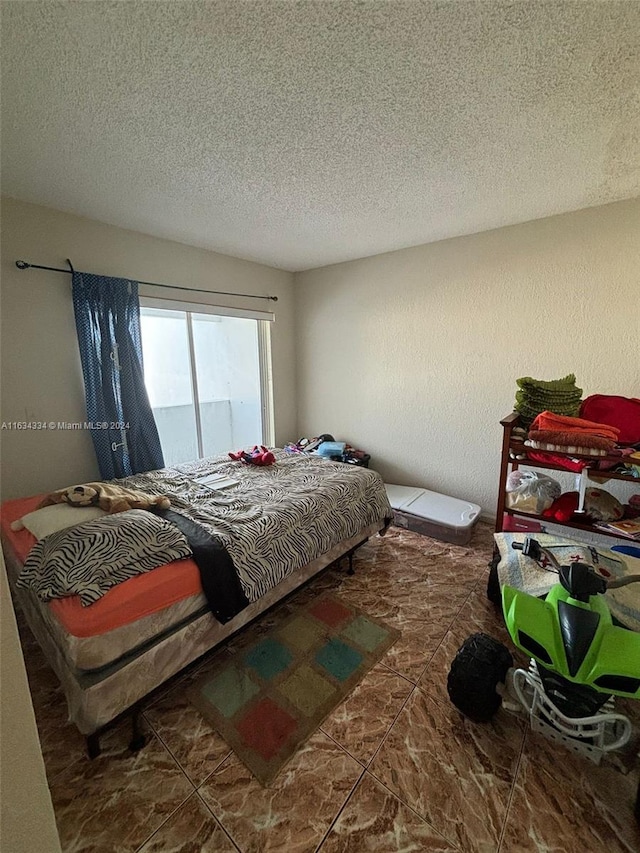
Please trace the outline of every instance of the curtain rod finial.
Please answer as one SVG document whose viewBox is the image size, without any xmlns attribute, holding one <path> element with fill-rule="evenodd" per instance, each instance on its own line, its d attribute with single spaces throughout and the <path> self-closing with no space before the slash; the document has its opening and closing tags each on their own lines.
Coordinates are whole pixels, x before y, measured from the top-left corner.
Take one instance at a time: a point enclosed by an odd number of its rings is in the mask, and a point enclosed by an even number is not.
<svg viewBox="0 0 640 853">
<path fill-rule="evenodd" d="M 15 264 L 17 268 L 21 270 L 28 269 L 30 266 L 30 264 L 22 260 L 16 260 Z"/>
<path fill-rule="evenodd" d="M 272 296 L 268 297 L 273 301 L 276 302 L 278 301 L 278 297 L 276 296 Z"/>
</svg>

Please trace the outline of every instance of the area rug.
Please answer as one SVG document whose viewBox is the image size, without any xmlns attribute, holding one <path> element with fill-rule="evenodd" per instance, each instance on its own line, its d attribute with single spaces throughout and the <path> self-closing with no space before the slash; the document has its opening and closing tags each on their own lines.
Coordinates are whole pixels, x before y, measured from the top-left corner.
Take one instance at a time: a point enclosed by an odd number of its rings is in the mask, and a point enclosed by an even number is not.
<svg viewBox="0 0 640 853">
<path fill-rule="evenodd" d="M 267 785 L 329 714 L 339 704 L 400 636 L 399 631 L 384 624 L 332 594 L 324 594 L 298 611 L 247 648 L 240 651 L 193 685 L 188 694 L 191 701 L 262 784 Z"/>
</svg>

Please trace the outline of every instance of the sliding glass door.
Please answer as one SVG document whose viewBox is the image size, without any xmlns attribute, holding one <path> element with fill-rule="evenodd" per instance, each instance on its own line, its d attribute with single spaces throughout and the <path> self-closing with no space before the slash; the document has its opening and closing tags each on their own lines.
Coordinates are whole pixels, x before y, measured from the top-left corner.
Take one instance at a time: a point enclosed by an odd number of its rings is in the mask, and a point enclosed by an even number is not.
<svg viewBox="0 0 640 853">
<path fill-rule="evenodd" d="M 269 322 L 259 319 L 157 307 L 147 304 L 150 300 L 141 300 L 141 323 L 145 381 L 158 428 L 166 465 L 172 465 L 202 457 L 224 454 L 228 451 L 263 443 L 272 444 L 270 388 Z"/>
<path fill-rule="evenodd" d="M 156 422 L 165 461 L 168 466 L 200 457 L 196 425 L 196 411 L 188 329 L 186 312 L 154 309 L 141 307 L 141 329 L 145 383 Z"/>
</svg>

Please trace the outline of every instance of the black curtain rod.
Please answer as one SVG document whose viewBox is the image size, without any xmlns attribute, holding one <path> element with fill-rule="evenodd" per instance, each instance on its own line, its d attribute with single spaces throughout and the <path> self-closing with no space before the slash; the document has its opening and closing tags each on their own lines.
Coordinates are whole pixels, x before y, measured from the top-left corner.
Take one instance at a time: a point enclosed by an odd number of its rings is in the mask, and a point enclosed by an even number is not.
<svg viewBox="0 0 640 853">
<path fill-rule="evenodd" d="M 257 299 L 264 299 L 277 302 L 278 296 L 267 296 L 251 294 L 207 290 L 174 285 L 163 284 L 135 279 L 131 279 L 139 284 L 176 290 L 204 293 L 215 295 L 223 295 Z M 15 262 L 17 269 L 24 270 L 31 268 L 40 269 L 70 274 L 75 272 L 70 260 L 67 259 L 70 269 L 58 268 L 28 263 L 22 259 Z"/>
</svg>

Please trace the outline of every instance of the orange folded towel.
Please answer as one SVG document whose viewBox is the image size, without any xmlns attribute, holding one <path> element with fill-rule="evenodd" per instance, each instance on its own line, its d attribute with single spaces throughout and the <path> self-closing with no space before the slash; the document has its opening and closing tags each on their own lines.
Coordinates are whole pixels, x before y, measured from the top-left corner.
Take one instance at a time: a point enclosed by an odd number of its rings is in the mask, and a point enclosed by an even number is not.
<svg viewBox="0 0 640 853">
<path fill-rule="evenodd" d="M 599 436 L 617 442 L 619 431 L 617 428 L 611 426 L 573 417 L 558 415 L 548 411 L 544 411 L 536 417 L 531 426 L 531 430 L 551 430 L 561 432 L 568 432 Z"/>
<path fill-rule="evenodd" d="M 590 448 L 595 448 L 611 452 L 617 443 L 611 439 L 604 438 L 601 436 L 586 432 L 565 432 L 553 430 L 532 430 L 529 431 L 528 438 L 533 441 L 552 444 L 559 446 Z"/>
</svg>

